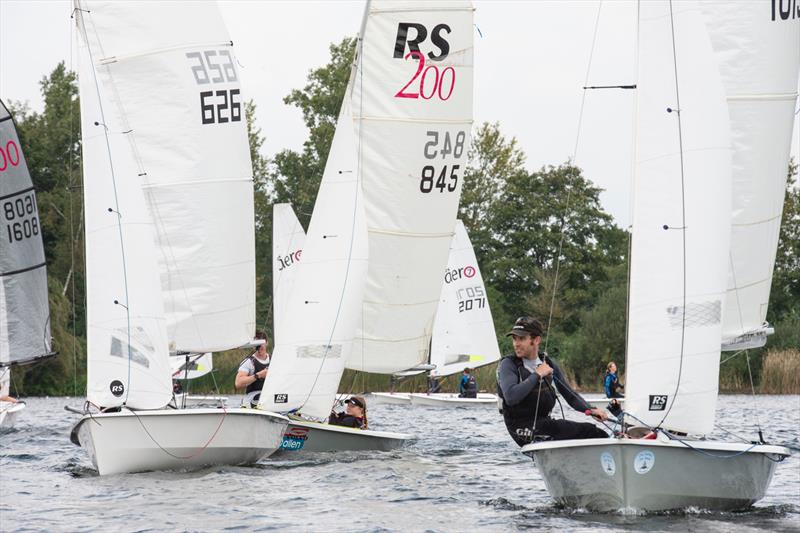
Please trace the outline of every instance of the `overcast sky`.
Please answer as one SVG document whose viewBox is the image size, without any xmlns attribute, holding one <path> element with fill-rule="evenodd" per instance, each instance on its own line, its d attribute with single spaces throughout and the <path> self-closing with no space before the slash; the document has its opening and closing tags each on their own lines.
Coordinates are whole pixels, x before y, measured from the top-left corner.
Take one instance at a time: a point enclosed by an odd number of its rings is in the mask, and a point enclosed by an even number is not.
<svg viewBox="0 0 800 533">
<path fill-rule="evenodd" d="M 498 121 L 506 136 L 515 136 L 528 157 L 528 168 L 565 162 L 575 151 L 582 92 L 599 5 L 595 0 L 579 1 L 475 1 L 475 122 Z M 219 2 L 242 69 L 242 86 L 247 98 L 254 99 L 258 107 L 258 123 L 267 139 L 262 150 L 267 157 L 284 148 L 300 149 L 307 134 L 300 111 L 281 102 L 291 89 L 303 87 L 309 70 L 327 63 L 329 44 L 358 33 L 364 1 L 245 1 L 223 0 Z M 0 0 L 0 99 L 26 101 L 34 111 L 43 108 L 38 83 L 62 59 L 69 66 L 73 60 L 75 36 L 70 19 L 71 3 L 67 0 Z M 586 100 L 575 161 L 598 186 L 606 190 L 601 197 L 604 206 L 623 227 L 629 222 L 633 104 L 633 91 L 589 91 Z M 594 85 L 634 83 L 634 2 L 606 0 L 601 9 L 589 80 Z M 797 120 L 791 150 L 797 159 L 800 148 Z"/>
</svg>

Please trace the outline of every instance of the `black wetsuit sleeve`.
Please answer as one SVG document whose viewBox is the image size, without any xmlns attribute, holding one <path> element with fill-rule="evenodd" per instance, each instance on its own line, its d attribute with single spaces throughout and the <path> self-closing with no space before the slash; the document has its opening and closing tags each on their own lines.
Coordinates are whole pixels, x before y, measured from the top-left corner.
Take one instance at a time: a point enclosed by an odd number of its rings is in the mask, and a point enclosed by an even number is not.
<svg viewBox="0 0 800 533">
<path fill-rule="evenodd" d="M 576 392 L 570 387 L 566 378 L 558 365 L 549 358 L 546 360 L 553 369 L 553 375 L 555 386 L 570 406 L 574 409 L 581 412 L 592 409 L 592 407 Z"/>
<path fill-rule="evenodd" d="M 508 359 L 503 359 L 499 365 L 497 374 L 498 384 L 506 404 L 512 406 L 521 403 L 535 388 L 539 382 L 539 375 L 533 372 L 530 377 L 519 383 L 519 377 L 517 369 L 513 362 Z"/>
</svg>

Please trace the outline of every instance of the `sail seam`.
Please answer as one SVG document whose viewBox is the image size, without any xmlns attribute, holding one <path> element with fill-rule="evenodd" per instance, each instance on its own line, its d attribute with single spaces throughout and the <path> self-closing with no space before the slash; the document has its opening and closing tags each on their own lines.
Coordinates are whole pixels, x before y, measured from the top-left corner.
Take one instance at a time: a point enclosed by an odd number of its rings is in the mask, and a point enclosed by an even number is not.
<svg viewBox="0 0 800 533">
<path fill-rule="evenodd" d="M 98 60 L 97 65 L 106 65 L 130 59 L 136 58 L 168 52 L 206 46 L 228 46 L 232 47 L 232 41 L 227 41 L 223 42 L 217 41 L 212 42 L 200 42 L 181 45 L 150 50 L 142 52 L 105 57 Z"/>
<path fill-rule="evenodd" d="M 146 183 L 141 185 L 141 188 L 148 189 L 167 188 L 171 186 L 194 186 L 215 183 L 233 183 L 237 182 L 244 183 L 253 183 L 253 178 L 219 178 L 217 179 L 210 179 L 199 181 L 184 181 L 164 183 Z"/>
<path fill-rule="evenodd" d="M 795 92 L 793 93 L 756 93 L 736 95 L 730 95 L 726 98 L 729 101 L 762 100 L 762 101 L 787 100 L 787 101 L 796 99 L 799 93 Z"/>
<path fill-rule="evenodd" d="M 0 197 L 0 201 L 29 192 L 36 189 L 32 186 L 25 189 Z"/>
<path fill-rule="evenodd" d="M 365 117 L 353 117 L 365 121 L 379 121 L 399 123 L 411 123 L 434 124 L 472 125 L 475 120 L 444 119 L 430 119 L 400 118 L 377 116 L 367 116 Z"/>
<path fill-rule="evenodd" d="M 38 269 L 42 267 L 46 266 L 46 261 L 39 264 L 9 272 L 0 273 L 0 277 L 9 276 L 26 272 Z"/>
<path fill-rule="evenodd" d="M 452 239 L 453 235 L 452 233 L 416 233 L 387 230 L 372 228 L 368 228 L 368 232 L 371 233 L 412 238 L 445 238 Z"/>
</svg>

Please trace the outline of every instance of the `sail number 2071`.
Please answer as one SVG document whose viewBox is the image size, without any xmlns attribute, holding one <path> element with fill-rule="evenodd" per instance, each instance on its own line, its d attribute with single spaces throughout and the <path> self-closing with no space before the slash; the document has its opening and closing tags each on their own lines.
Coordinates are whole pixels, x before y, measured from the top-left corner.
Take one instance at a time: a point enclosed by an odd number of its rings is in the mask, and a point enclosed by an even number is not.
<svg viewBox="0 0 800 533">
<path fill-rule="evenodd" d="M 421 193 L 430 193 L 437 189 L 439 193 L 447 192 L 453 192 L 457 190 L 459 176 L 458 172 L 461 165 L 457 164 L 449 165 L 445 164 L 441 168 L 437 168 L 434 163 L 437 158 L 444 160 L 449 156 L 453 159 L 460 160 L 464 155 L 466 136 L 466 131 L 458 131 L 453 135 L 448 131 L 441 132 L 437 131 L 426 131 L 426 142 L 424 146 L 424 157 L 433 163 L 423 166 L 421 171 L 419 187 Z"/>
</svg>

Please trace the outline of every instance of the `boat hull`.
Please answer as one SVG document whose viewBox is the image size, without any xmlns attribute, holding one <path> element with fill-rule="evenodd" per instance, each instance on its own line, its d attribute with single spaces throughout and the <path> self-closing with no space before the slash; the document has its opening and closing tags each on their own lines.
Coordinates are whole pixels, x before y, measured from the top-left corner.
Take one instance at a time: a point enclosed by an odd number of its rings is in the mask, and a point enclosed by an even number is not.
<svg viewBox="0 0 800 533">
<path fill-rule="evenodd" d="M 128 411 L 87 415 L 75 424 L 71 433 L 71 441 L 85 448 L 100 475 L 160 470 L 185 470 L 217 465 L 234 465 L 251 464 L 275 452 L 280 446 L 288 419 L 278 414 L 250 409 L 198 409 L 141 411 L 135 413 Z"/>
<path fill-rule="evenodd" d="M 25 410 L 26 404 L 23 402 L 12 403 L 8 402 L 0 402 L 0 429 L 8 429 L 13 427 L 21 411 Z"/>
<path fill-rule="evenodd" d="M 411 395 L 411 404 L 438 407 L 456 407 L 497 406 L 497 395 L 486 393 L 479 393 L 477 398 L 461 398 L 456 394 L 448 393 L 426 394 L 417 394 L 415 393 Z"/>
<path fill-rule="evenodd" d="M 615 511 L 621 509 L 658 511 L 693 507 L 714 510 L 734 510 L 748 507 L 763 497 L 772 478 L 777 462 L 789 456 L 789 449 L 779 446 L 699 441 L 686 441 L 692 448 L 675 440 L 589 439 L 585 440 L 553 441 L 527 445 L 521 451 L 534 459 L 550 494 L 558 504 L 571 508 L 583 508 L 593 511 Z"/>
<path fill-rule="evenodd" d="M 280 448 L 280 455 L 284 456 L 304 453 L 346 451 L 388 451 L 403 447 L 413 439 L 411 435 L 399 433 L 359 429 L 301 420 L 292 419 L 286 429 Z"/>
<path fill-rule="evenodd" d="M 396 393 L 374 392 L 369 394 L 369 404 L 386 404 L 409 405 L 411 402 L 409 393 Z"/>
</svg>

